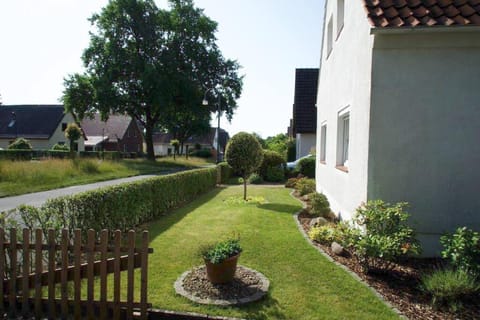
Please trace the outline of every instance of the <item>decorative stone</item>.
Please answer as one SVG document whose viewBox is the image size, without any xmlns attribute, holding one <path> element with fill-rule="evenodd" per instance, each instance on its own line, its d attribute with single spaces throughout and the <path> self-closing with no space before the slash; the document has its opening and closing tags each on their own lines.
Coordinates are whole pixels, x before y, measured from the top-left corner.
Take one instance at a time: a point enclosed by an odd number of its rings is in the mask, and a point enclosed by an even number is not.
<svg viewBox="0 0 480 320">
<path fill-rule="evenodd" d="M 331 247 L 332 252 L 337 255 L 340 256 L 344 254 L 344 249 L 341 245 L 336 242 L 332 242 Z"/>
<path fill-rule="evenodd" d="M 329 222 L 324 218 L 322 217 L 318 217 L 311 220 L 309 225 L 311 226 L 309 227 L 321 226 L 325 225 Z"/>
<path fill-rule="evenodd" d="M 208 304 L 225 306 L 245 304 L 250 302 L 257 301 L 267 294 L 269 286 L 269 281 L 264 275 L 259 272 L 240 265 L 238 265 L 233 282 L 222 284 L 212 284 L 207 278 L 205 266 L 200 266 L 185 272 L 178 278 L 174 285 L 176 293 L 181 295 L 192 301 L 202 304 Z"/>
</svg>

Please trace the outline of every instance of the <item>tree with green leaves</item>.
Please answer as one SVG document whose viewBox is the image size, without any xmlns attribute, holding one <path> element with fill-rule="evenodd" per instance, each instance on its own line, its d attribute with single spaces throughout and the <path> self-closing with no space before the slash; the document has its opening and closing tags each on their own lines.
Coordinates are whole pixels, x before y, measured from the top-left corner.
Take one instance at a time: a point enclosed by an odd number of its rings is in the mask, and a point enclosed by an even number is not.
<svg viewBox="0 0 480 320">
<path fill-rule="evenodd" d="M 170 10 L 160 10 L 153 0 L 111 0 L 101 12 L 92 16 L 90 20 L 95 29 L 91 34 L 90 43 L 82 57 L 86 69 L 85 73 L 70 75 L 65 79 L 63 101 L 67 110 L 73 112 L 80 118 L 90 116 L 99 111 L 103 119 L 107 119 L 109 114 L 116 113 L 127 114 L 144 125 L 148 159 L 155 160 L 152 135 L 154 128 L 166 128 L 176 121 L 176 126 L 189 127 L 188 121 L 181 121 L 174 116 L 180 108 L 186 113 L 196 115 L 203 112 L 201 104 L 202 98 L 208 89 L 207 100 L 212 101 L 220 101 L 220 108 L 231 120 L 242 88 L 242 78 L 238 75 L 239 63 L 224 58 L 216 43 L 215 35 L 217 24 L 205 15 L 201 9 L 195 8 L 192 0 L 169 0 Z M 213 112 L 217 110 L 217 106 L 213 105 L 207 110 Z M 201 117 L 206 121 L 210 117 Z"/>
<path fill-rule="evenodd" d="M 175 139 L 173 139 L 170 141 L 170 145 L 174 147 L 173 153 L 174 159 L 174 160 L 176 159 L 176 155 L 178 152 L 180 144 L 179 140 Z"/>
<path fill-rule="evenodd" d="M 262 147 L 256 138 L 252 134 L 241 132 L 233 136 L 228 143 L 225 156 L 228 163 L 233 169 L 236 174 L 243 178 L 244 188 L 244 200 L 247 200 L 247 180 L 250 175 L 257 170 L 257 168 L 262 164 L 263 154 Z"/>
<path fill-rule="evenodd" d="M 80 138 L 82 134 L 81 130 L 77 124 L 75 123 L 69 123 L 66 128 L 65 131 L 65 137 L 69 140 L 70 144 L 70 150 L 73 155 L 74 149 L 74 143 Z"/>
</svg>

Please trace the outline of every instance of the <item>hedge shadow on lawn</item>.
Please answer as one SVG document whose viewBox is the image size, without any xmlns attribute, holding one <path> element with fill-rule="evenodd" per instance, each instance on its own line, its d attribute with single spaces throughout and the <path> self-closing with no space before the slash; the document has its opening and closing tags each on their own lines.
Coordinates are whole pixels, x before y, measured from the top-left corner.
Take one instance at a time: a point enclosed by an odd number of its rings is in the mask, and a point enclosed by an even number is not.
<svg viewBox="0 0 480 320">
<path fill-rule="evenodd" d="M 276 212 L 279 213 L 284 213 L 288 214 L 293 215 L 301 209 L 301 206 L 289 205 L 277 203 L 263 203 L 265 204 L 261 204 L 257 205 L 258 208 Z"/>
<path fill-rule="evenodd" d="M 201 195 L 197 198 L 181 207 L 173 209 L 169 211 L 160 217 L 146 223 L 146 227 L 149 231 L 150 237 L 150 242 L 154 240 L 158 236 L 165 231 L 183 219 L 187 215 L 201 206 L 205 203 L 211 200 L 217 196 L 225 187 L 217 187 L 212 190 L 205 193 Z M 158 224 L 155 223 L 160 219 L 163 221 L 168 220 L 168 223 Z M 154 228 L 150 227 L 154 224 L 156 224 Z"/>
</svg>

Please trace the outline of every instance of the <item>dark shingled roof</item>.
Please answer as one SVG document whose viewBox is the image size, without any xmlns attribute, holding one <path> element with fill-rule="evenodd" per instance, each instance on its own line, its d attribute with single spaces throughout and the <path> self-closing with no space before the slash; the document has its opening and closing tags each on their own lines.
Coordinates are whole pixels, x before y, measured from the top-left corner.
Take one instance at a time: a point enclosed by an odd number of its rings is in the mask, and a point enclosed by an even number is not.
<svg viewBox="0 0 480 320">
<path fill-rule="evenodd" d="M 307 68 L 305 69 L 296 69 L 294 102 L 293 109 L 293 130 L 294 134 L 301 133 L 316 133 L 316 128 L 317 110 L 316 106 L 319 69 L 317 68 Z"/>
<path fill-rule="evenodd" d="M 12 139 L 16 137 L 23 137 L 29 139 L 49 139 L 56 129 L 64 116 L 64 109 L 63 105 L 0 105 L 0 138 L 7 139 Z M 11 113 L 14 112 L 15 116 Z"/>
<path fill-rule="evenodd" d="M 123 138 L 132 120 L 131 116 L 121 115 L 110 115 L 106 122 L 102 121 L 99 114 L 95 114 L 93 119 L 86 118 L 81 122 L 81 126 L 87 137 L 90 136 L 103 136 L 108 137 L 109 142 L 115 142 L 119 139 Z"/>
<path fill-rule="evenodd" d="M 480 0 L 363 0 L 368 16 L 370 23 L 375 27 L 381 28 L 388 27 L 423 27 L 446 26 L 480 26 Z"/>
</svg>

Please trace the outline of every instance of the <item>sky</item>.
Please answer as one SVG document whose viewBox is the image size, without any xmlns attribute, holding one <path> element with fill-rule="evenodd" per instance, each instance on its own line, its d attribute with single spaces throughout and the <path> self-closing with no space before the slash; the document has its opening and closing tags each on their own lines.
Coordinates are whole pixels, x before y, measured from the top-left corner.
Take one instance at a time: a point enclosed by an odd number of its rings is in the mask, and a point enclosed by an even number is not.
<svg viewBox="0 0 480 320">
<path fill-rule="evenodd" d="M 231 124 L 223 116 L 220 125 L 232 135 L 241 131 L 256 132 L 264 138 L 286 132 L 292 112 L 296 68 L 319 68 L 324 0 L 195 0 L 195 6 L 204 9 L 205 14 L 218 23 L 217 42 L 224 56 L 229 59 L 237 60 L 242 67 L 239 74 L 244 75 L 243 92 Z M 70 74 L 84 71 L 81 59 L 82 52 L 89 45 L 89 33 L 92 29 L 87 19 L 94 13 L 99 12 L 108 1 L 104 0 L 17 0 L 0 2 L 0 92 L 3 104 L 59 104 L 63 89 L 63 79 Z M 155 0 L 160 8 L 168 8 L 167 0 Z M 212 126 L 216 126 L 216 121 L 212 119 Z"/>
</svg>

